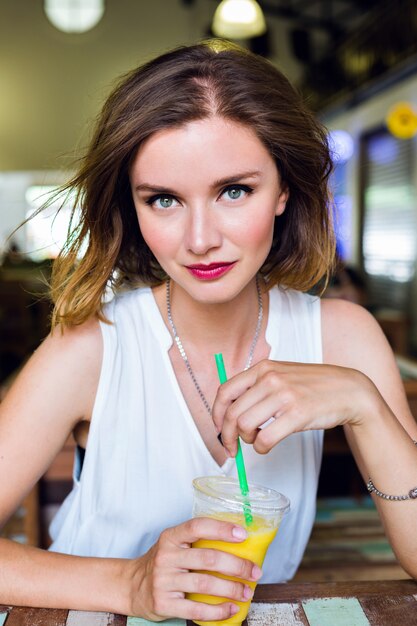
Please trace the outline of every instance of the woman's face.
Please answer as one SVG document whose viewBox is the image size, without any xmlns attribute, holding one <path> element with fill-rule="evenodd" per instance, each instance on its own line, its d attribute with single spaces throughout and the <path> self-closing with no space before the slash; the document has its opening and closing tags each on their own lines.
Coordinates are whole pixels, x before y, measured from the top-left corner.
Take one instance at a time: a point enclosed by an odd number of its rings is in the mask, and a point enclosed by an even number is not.
<svg viewBox="0 0 417 626">
<path fill-rule="evenodd" d="M 187 123 L 181 127 L 159 131 L 150 137 L 139 149 L 130 172 L 131 187 L 141 232 L 147 244 L 166 273 L 196 300 L 209 303 L 223 302 L 233 298 L 252 280 L 266 259 L 271 248 L 275 216 L 282 214 L 288 195 L 287 190 L 282 188 L 275 163 L 265 147 L 249 127 L 217 117 Z"/>
</svg>

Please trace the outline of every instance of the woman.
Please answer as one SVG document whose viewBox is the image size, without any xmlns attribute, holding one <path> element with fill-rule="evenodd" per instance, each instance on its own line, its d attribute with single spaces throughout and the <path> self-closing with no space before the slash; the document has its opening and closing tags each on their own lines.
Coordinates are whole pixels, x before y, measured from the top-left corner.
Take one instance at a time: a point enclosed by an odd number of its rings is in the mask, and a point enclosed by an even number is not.
<svg viewBox="0 0 417 626">
<path fill-rule="evenodd" d="M 292 508 L 269 551 L 264 567 L 264 583 L 288 579 L 295 573 L 312 527 L 324 429 L 342 424 L 363 475 L 387 494 L 405 494 L 414 485 L 417 468 L 417 427 L 409 412 L 393 355 L 376 323 L 368 313 L 351 303 L 320 299 L 305 293 L 328 274 L 334 256 L 327 183 L 331 167 L 325 132 L 306 109 L 286 79 L 270 64 L 234 45 L 213 41 L 171 51 L 127 75 L 106 102 L 82 168 L 69 187 L 78 188 L 82 222 L 55 265 L 52 293 L 55 301 L 54 330 L 28 362 L 0 410 L 1 473 L 10 479 L 0 487 L 0 519 L 5 520 L 47 467 L 72 430 L 85 456 L 78 452 L 73 490 L 51 526 L 53 542 L 49 553 L 1 540 L 0 602 L 120 612 L 160 620 L 171 616 L 203 620 L 224 620 L 239 610 L 233 601 L 251 597 L 247 585 L 219 579 L 208 572 L 234 575 L 243 580 L 259 580 L 262 572 L 252 563 L 219 551 L 188 549 L 198 537 L 242 542 L 246 532 L 237 525 L 208 519 L 191 520 L 191 479 L 198 475 L 233 473 L 237 436 L 242 437 L 249 480 L 276 488 L 290 497 Z M 397 503 L 376 496 L 377 506 L 393 547 L 405 570 L 417 576 L 416 503 L 408 499 Z M 213 606 L 189 601 L 186 592 L 201 591 L 231 599 Z M 219 391 L 213 353 L 222 351 L 230 379 Z M 109 284 L 117 295 L 104 305 Z M 76 261 L 83 243 L 87 251 Z"/>
</svg>

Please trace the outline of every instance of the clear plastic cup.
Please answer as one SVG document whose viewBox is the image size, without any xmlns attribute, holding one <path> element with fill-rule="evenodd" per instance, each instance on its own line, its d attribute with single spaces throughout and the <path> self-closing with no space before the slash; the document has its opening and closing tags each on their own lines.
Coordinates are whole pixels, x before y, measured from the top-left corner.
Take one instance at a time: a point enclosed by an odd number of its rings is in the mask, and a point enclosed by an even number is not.
<svg viewBox="0 0 417 626">
<path fill-rule="evenodd" d="M 282 494 L 272 489 L 249 483 L 249 493 L 246 497 L 241 494 L 239 483 L 236 479 L 222 476 L 197 477 L 193 482 L 194 494 L 193 517 L 212 517 L 221 520 L 231 521 L 244 527 L 248 533 L 247 539 L 242 542 L 237 543 L 209 540 L 199 540 L 192 545 L 197 548 L 208 548 L 221 550 L 251 560 L 261 568 L 268 548 L 276 534 L 283 516 L 289 508 L 290 503 L 288 498 Z M 250 606 L 251 600 L 243 602 L 232 600 L 240 609 L 237 614 L 225 620 L 219 621 L 195 621 L 202 626 L 222 626 L 228 624 L 235 626 L 240 626 L 246 617 Z M 194 593 L 189 593 L 186 597 L 192 600 L 212 604 L 216 604 L 231 600 L 227 598 Z M 247 524 L 245 517 L 248 511 L 248 504 L 253 519 L 252 523 Z M 231 580 L 241 580 L 236 578 L 219 574 L 214 574 L 219 577 Z M 243 581 L 254 590 L 257 583 L 250 581 Z"/>
</svg>

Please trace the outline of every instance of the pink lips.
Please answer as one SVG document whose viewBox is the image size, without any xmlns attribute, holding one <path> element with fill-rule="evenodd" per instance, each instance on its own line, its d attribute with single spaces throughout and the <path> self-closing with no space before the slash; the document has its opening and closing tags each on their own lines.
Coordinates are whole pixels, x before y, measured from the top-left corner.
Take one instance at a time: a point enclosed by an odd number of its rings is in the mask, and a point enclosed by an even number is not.
<svg viewBox="0 0 417 626">
<path fill-rule="evenodd" d="M 236 262 L 228 263 L 222 262 L 205 265 L 203 264 L 197 264 L 186 266 L 187 270 L 194 276 L 202 280 L 211 280 L 219 277 L 223 275 L 227 272 L 234 266 Z"/>
</svg>

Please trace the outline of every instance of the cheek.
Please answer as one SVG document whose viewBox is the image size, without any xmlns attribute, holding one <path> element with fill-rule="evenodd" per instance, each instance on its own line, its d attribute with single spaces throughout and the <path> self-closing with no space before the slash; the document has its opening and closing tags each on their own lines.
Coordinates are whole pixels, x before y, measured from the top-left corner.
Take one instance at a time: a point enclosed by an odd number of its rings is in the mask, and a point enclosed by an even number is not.
<svg viewBox="0 0 417 626">
<path fill-rule="evenodd" d="M 243 245 L 254 248 L 256 250 L 262 251 L 271 246 L 272 242 L 275 217 L 269 214 L 266 216 L 259 216 L 259 218 L 255 220 L 249 220 L 237 230 L 236 229 L 235 233 L 239 232 L 240 238 L 240 243 Z"/>
<path fill-rule="evenodd" d="M 167 224 L 156 223 L 154 219 L 149 219 L 143 216 L 138 215 L 138 223 L 143 237 L 146 243 L 156 258 L 158 259 L 168 254 L 172 250 L 176 248 L 175 229 L 169 228 Z"/>
</svg>

